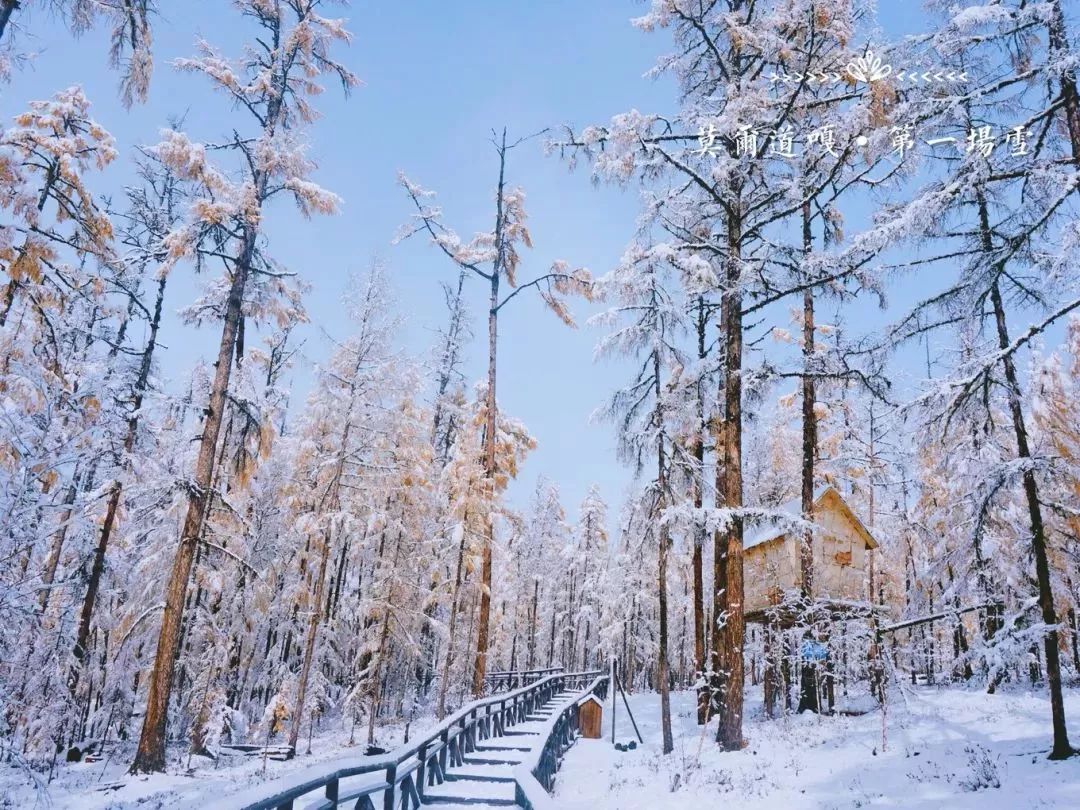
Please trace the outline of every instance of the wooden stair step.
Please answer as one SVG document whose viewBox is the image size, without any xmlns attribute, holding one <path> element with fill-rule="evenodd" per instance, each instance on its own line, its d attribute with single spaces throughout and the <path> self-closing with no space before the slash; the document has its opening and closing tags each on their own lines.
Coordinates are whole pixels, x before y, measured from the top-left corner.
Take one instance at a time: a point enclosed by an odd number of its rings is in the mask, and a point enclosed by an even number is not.
<svg viewBox="0 0 1080 810">
<path fill-rule="evenodd" d="M 512 751 L 527 752 L 532 750 L 532 748 L 527 746 L 520 746 L 484 745 L 477 745 L 475 749 L 477 751 Z"/>
<path fill-rule="evenodd" d="M 478 782 L 503 783 L 515 783 L 516 779 L 511 776 L 504 776 L 480 774 L 447 773 L 445 777 L 445 781 L 450 782 L 467 782 L 471 781 Z"/>
<path fill-rule="evenodd" d="M 467 756 L 462 760 L 466 763 L 477 765 L 516 765 L 521 764 L 521 759 L 490 758 L 486 757 L 481 757 Z"/>
<path fill-rule="evenodd" d="M 518 807 L 517 802 L 513 799 L 483 798 L 477 798 L 445 795 L 441 796 L 430 796 L 425 794 L 423 804 L 437 804 L 464 805 L 478 807 Z"/>
<path fill-rule="evenodd" d="M 463 773 L 459 775 L 465 778 L 448 780 L 442 784 L 426 789 L 424 793 L 424 804 L 443 804 L 511 807 L 516 806 L 516 781 L 505 771 L 501 778 L 485 774 L 480 778 L 471 779 Z"/>
</svg>

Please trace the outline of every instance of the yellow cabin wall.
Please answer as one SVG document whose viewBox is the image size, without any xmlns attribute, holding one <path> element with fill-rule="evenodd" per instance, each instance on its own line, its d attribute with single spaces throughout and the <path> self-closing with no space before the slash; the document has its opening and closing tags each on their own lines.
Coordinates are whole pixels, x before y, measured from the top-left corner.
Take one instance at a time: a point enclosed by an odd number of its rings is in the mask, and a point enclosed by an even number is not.
<svg viewBox="0 0 1080 810">
<path fill-rule="evenodd" d="M 744 557 L 744 597 L 746 601 L 746 612 L 761 610 L 774 603 L 783 591 L 797 588 L 799 580 L 799 567 L 796 544 L 787 541 L 786 536 L 763 543 L 746 550 Z"/>
<path fill-rule="evenodd" d="M 864 538 L 849 518 L 827 497 L 817 505 L 815 519 L 819 528 L 813 540 L 815 578 L 814 597 L 847 600 L 865 600 L 869 556 Z M 799 544 L 795 538 L 785 535 L 746 550 L 744 557 L 744 585 L 747 613 L 763 610 L 776 602 L 782 592 L 799 588 L 801 578 L 798 554 Z M 846 564 L 845 555 L 850 555 L 850 564 Z"/>
</svg>

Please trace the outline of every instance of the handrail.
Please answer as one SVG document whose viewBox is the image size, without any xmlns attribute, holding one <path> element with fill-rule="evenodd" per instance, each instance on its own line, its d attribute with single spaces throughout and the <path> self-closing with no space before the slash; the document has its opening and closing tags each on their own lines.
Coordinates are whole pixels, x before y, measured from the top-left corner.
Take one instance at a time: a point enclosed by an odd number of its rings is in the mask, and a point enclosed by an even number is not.
<svg viewBox="0 0 1080 810">
<path fill-rule="evenodd" d="M 486 686 L 493 690 L 501 688 L 513 689 L 528 685 L 546 676 L 562 672 L 562 666 L 526 670 L 491 672 L 485 675 L 484 681 Z"/>
<path fill-rule="evenodd" d="M 608 673 L 599 673 L 586 688 L 574 697 L 560 713 L 550 719 L 541 734 L 546 735 L 543 746 L 531 752 L 515 770 L 515 800 L 525 810 L 558 810 L 550 795 L 554 787 L 555 775 L 560 768 L 563 756 L 576 740 L 580 728 L 579 713 L 579 703 L 589 695 L 596 695 L 602 702 L 607 696 L 610 677 Z"/>
<path fill-rule="evenodd" d="M 525 721 L 529 715 L 559 692 L 579 685 L 598 673 L 558 673 L 514 691 L 474 701 L 444 720 L 419 741 L 404 745 L 385 755 L 359 765 L 341 768 L 289 787 L 266 798 L 244 806 L 245 810 L 293 810 L 294 802 L 317 790 L 324 789 L 324 801 L 312 807 L 322 810 L 330 810 L 346 803 L 360 810 L 377 810 L 371 796 L 382 792 L 382 810 L 416 810 L 422 805 L 425 787 L 445 782 L 447 770 L 463 765 L 464 756 L 476 750 L 477 742 L 504 735 L 507 729 Z M 342 791 L 341 781 L 352 777 L 381 773 L 382 778 Z"/>
<path fill-rule="evenodd" d="M 553 674 L 563 671 L 563 667 L 559 666 L 544 668 L 537 668 L 525 670 L 492 671 L 487 673 L 484 678 L 518 674 L 548 673 Z"/>
</svg>

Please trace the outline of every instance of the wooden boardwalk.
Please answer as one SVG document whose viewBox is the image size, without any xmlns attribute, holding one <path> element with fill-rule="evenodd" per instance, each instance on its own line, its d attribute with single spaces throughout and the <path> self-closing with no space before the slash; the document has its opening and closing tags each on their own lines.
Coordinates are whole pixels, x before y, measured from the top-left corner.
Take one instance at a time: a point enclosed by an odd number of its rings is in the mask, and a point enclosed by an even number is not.
<svg viewBox="0 0 1080 810">
<path fill-rule="evenodd" d="M 477 700 L 443 721 L 424 737 L 377 759 L 369 759 L 286 786 L 260 800 L 242 805 L 247 810 L 333 810 L 344 806 L 356 810 L 416 810 L 424 805 L 465 806 L 484 808 L 511 807 L 535 810 L 552 807 L 549 795 L 563 755 L 578 737 L 578 701 L 589 693 L 602 698 L 607 695 L 608 674 L 601 671 L 574 673 L 555 673 L 512 691 Z"/>
<path fill-rule="evenodd" d="M 521 807 L 516 800 L 517 781 L 513 773 L 514 768 L 541 751 L 547 739 L 544 733 L 548 721 L 577 697 L 578 691 L 564 691 L 556 694 L 503 736 L 478 743 L 472 753 L 464 756 L 462 766 L 446 774 L 444 783 L 426 788 L 423 798 L 423 804 L 442 805 L 465 805 L 482 808 L 505 807 Z"/>
</svg>

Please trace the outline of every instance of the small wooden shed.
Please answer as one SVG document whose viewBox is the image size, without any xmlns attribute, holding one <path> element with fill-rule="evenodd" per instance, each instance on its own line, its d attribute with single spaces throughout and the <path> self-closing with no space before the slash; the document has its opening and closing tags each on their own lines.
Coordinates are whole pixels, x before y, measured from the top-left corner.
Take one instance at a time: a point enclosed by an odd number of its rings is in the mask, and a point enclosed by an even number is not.
<svg viewBox="0 0 1080 810">
<path fill-rule="evenodd" d="M 873 551 L 879 544 L 835 488 L 828 486 L 815 491 L 813 515 L 816 530 L 813 539 L 814 578 L 813 595 L 816 599 L 834 603 L 840 608 L 868 603 L 868 581 Z M 785 594 L 799 589 L 801 584 L 800 550 L 802 535 L 782 519 L 761 521 L 756 525 L 748 525 L 744 534 L 744 556 L 745 612 L 748 621 L 762 621 L 768 608 L 781 603 Z M 772 511 L 798 519 L 801 514 L 801 502 L 797 498 Z"/>
<path fill-rule="evenodd" d="M 581 736 L 590 739 L 600 739 L 602 735 L 602 721 L 603 707 L 599 699 L 594 695 L 589 695 L 578 702 L 579 726 Z"/>
</svg>

